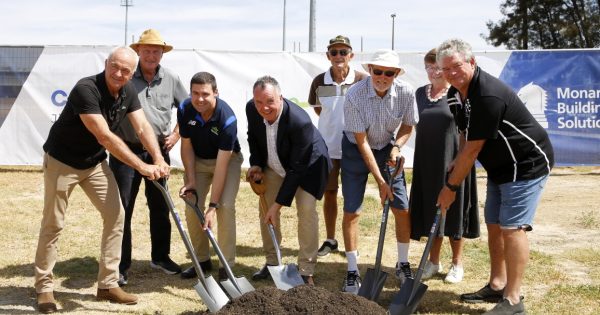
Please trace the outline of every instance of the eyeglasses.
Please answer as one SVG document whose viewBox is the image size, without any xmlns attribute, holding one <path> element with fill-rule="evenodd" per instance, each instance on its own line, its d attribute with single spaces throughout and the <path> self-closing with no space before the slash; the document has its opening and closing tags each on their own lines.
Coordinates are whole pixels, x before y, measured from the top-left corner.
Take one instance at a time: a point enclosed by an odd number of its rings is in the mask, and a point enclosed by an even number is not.
<svg viewBox="0 0 600 315">
<path fill-rule="evenodd" d="M 429 65 L 425 67 L 426 71 L 429 73 L 437 73 L 442 72 L 442 69 L 436 66 L 433 66 Z"/>
<path fill-rule="evenodd" d="M 392 77 L 396 75 L 396 70 L 387 70 L 385 71 L 380 69 L 372 68 L 371 69 L 374 75 L 379 76 L 383 74 L 387 77 Z"/>
<path fill-rule="evenodd" d="M 341 56 L 346 56 L 352 51 L 345 49 L 337 50 L 333 49 L 328 51 L 329 54 L 334 57 L 337 56 L 338 53 L 338 51 Z"/>
</svg>

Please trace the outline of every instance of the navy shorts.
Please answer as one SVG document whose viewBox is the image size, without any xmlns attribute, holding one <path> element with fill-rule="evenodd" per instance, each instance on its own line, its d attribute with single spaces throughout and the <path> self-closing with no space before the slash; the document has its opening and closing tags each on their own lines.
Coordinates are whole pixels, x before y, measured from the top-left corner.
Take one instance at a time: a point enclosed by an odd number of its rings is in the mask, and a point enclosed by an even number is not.
<svg viewBox="0 0 600 315">
<path fill-rule="evenodd" d="M 370 172 L 363 159 L 358 149 L 357 145 L 350 142 L 344 134 L 342 142 L 341 177 L 342 187 L 342 192 L 344 200 L 344 212 L 351 213 L 356 213 L 360 211 L 364 197 L 368 176 Z M 391 203 L 391 207 L 402 210 L 409 208 L 408 198 L 404 174 L 403 170 L 393 179 L 392 184 L 394 199 Z M 372 150 L 378 165 L 380 171 L 384 179 L 388 180 L 388 169 L 391 174 L 394 169 L 386 165 L 392 146 L 391 144 L 380 150 Z"/>
</svg>

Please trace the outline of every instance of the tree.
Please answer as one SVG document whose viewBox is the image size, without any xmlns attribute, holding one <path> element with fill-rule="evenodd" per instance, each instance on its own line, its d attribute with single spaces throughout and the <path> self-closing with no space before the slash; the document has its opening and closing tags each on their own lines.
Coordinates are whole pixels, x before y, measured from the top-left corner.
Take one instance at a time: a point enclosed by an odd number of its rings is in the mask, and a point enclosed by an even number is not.
<svg viewBox="0 0 600 315">
<path fill-rule="evenodd" d="M 505 16 L 498 22 L 488 21 L 486 24 L 489 31 L 488 35 L 480 35 L 489 43 L 495 46 L 505 45 L 509 49 L 533 49 L 540 48 L 544 49 L 557 48 L 589 48 L 600 47 L 600 0 L 505 0 L 500 7 L 501 13 Z"/>
</svg>

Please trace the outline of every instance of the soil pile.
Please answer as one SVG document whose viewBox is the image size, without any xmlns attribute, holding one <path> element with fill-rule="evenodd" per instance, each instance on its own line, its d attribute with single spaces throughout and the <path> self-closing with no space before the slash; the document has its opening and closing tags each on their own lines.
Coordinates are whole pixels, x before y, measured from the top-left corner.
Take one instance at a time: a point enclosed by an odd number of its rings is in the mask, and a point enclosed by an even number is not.
<svg viewBox="0 0 600 315">
<path fill-rule="evenodd" d="M 231 301 L 215 314 L 224 315 L 237 315 L 260 314 L 276 315 L 299 314 L 343 315 L 354 314 L 386 314 L 386 310 L 377 304 L 362 297 L 347 293 L 339 292 L 331 292 L 324 288 L 313 286 L 302 285 L 286 291 L 282 291 L 274 287 L 263 287 L 251 292 Z M 201 314 L 209 314 L 208 311 Z"/>
</svg>

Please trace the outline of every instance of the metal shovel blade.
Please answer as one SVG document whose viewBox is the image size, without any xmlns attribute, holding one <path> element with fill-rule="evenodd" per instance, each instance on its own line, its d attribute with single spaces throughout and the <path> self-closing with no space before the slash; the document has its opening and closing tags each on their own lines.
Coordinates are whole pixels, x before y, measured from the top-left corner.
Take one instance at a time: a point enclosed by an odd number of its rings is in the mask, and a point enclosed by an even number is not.
<svg viewBox="0 0 600 315">
<path fill-rule="evenodd" d="M 204 281 L 206 289 L 200 281 L 194 286 L 194 288 L 208 308 L 211 313 L 214 313 L 220 310 L 229 300 L 225 293 L 219 286 L 212 276 L 205 278 Z"/>
<path fill-rule="evenodd" d="M 358 295 L 366 298 L 373 301 L 377 300 L 383 288 L 388 275 L 388 273 L 380 270 L 378 271 L 374 269 L 369 268 L 358 292 Z"/>
<path fill-rule="evenodd" d="M 232 298 L 237 298 L 241 296 L 246 293 L 254 291 L 254 287 L 250 283 L 245 277 L 236 277 L 235 279 L 236 283 L 239 288 L 239 291 L 236 287 L 233 282 L 229 279 L 220 282 L 223 287 Z"/>
<path fill-rule="evenodd" d="M 424 295 L 428 287 L 428 286 L 420 282 L 415 282 L 415 279 L 407 278 L 401 288 L 400 292 L 394 296 L 391 302 L 389 309 L 389 315 L 408 315 L 414 313 L 416 309 Z"/>
<path fill-rule="evenodd" d="M 287 264 L 289 265 L 268 266 L 268 269 L 273 280 L 275 284 L 278 289 L 286 291 L 294 287 L 304 284 L 304 282 L 295 264 Z"/>
</svg>

